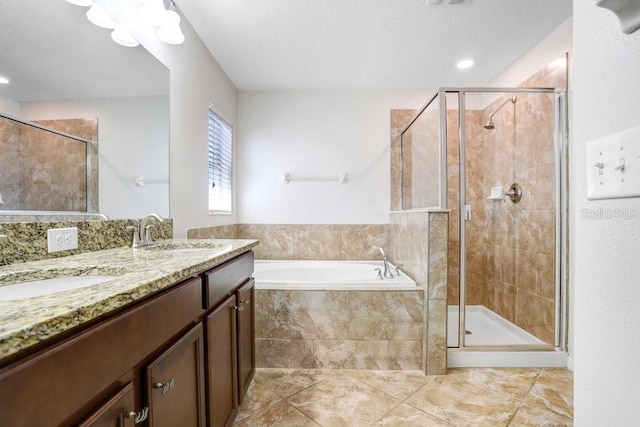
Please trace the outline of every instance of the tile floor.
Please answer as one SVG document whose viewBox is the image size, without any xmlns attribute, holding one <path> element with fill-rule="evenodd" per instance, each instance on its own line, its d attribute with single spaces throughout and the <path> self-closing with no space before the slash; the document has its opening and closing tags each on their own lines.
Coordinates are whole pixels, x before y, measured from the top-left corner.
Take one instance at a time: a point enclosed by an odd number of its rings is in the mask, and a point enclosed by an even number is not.
<svg viewBox="0 0 640 427">
<path fill-rule="evenodd" d="M 425 376 L 416 371 L 342 371 L 275 369 L 258 369 L 233 426 L 240 427 L 291 426 L 295 427 L 314 426 L 332 427 L 337 426 L 512 426 L 573 426 L 573 373 L 561 369 L 501 368 L 470 368 L 466 369 L 450 369 L 447 376 Z"/>
</svg>

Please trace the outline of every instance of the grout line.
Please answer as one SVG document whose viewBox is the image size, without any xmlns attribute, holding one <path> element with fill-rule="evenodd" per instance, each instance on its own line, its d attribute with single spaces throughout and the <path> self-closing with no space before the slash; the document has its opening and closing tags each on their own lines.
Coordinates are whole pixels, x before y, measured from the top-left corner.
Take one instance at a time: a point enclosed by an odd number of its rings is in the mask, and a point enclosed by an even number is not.
<svg viewBox="0 0 640 427">
<path fill-rule="evenodd" d="M 532 384 L 529 388 L 527 392 L 520 401 L 520 402 L 511 416 L 508 423 L 507 422 L 507 427 L 509 427 L 514 419 L 516 415 L 522 406 L 524 402 L 531 392 L 541 375 L 543 371 L 543 368 L 541 368 L 538 373 L 538 374 Z"/>
</svg>

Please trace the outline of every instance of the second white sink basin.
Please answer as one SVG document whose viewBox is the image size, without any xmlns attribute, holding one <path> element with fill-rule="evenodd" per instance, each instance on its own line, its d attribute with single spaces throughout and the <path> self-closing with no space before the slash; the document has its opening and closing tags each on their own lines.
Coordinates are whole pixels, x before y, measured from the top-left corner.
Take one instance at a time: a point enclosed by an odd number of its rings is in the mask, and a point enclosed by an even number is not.
<svg viewBox="0 0 640 427">
<path fill-rule="evenodd" d="M 83 276 L 73 276 L 34 280 L 10 285 L 0 286 L 0 301 L 7 301 L 40 296 L 87 287 L 112 280 L 118 277 L 113 275 L 87 275 Z"/>
</svg>

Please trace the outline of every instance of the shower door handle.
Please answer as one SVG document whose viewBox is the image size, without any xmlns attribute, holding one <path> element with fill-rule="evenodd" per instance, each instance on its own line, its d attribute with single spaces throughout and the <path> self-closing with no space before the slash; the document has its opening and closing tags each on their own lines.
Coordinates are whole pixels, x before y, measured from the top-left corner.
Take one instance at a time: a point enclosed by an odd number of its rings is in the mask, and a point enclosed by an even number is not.
<svg viewBox="0 0 640 427">
<path fill-rule="evenodd" d="M 471 206 L 470 204 L 466 204 L 465 207 L 465 213 L 464 218 L 465 216 L 465 221 L 470 221 L 471 219 Z"/>
</svg>

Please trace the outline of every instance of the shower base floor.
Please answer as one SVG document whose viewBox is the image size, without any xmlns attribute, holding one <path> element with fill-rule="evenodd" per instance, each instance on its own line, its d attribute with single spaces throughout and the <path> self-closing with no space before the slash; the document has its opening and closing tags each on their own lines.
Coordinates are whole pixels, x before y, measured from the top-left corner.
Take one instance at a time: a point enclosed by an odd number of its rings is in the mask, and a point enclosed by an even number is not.
<svg viewBox="0 0 640 427">
<path fill-rule="evenodd" d="M 465 334 L 465 346 L 485 346 L 526 345 L 545 344 L 544 342 L 526 331 L 487 308 L 479 305 L 468 305 L 466 308 L 466 331 L 471 333 Z M 458 306 L 448 306 L 448 330 L 447 343 L 448 347 L 458 347 Z"/>
<path fill-rule="evenodd" d="M 537 367 L 541 368 L 550 367 L 567 367 L 567 353 L 563 351 L 541 349 L 541 351 L 506 351 L 502 350 L 490 351 L 479 351 L 468 347 L 461 350 L 454 348 L 448 348 L 447 363 L 449 368 L 464 367 Z M 472 333 L 465 335 L 465 346 L 493 346 L 544 345 L 545 343 L 526 331 L 483 306 L 466 306 L 466 330 Z M 458 306 L 448 306 L 448 347 L 457 347 L 458 315 Z"/>
</svg>

